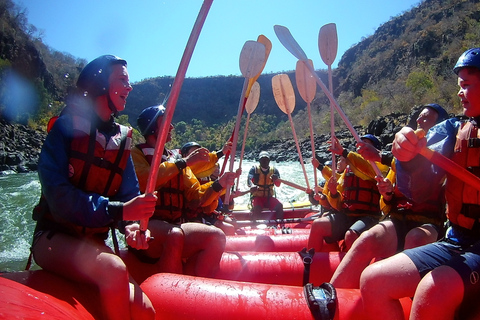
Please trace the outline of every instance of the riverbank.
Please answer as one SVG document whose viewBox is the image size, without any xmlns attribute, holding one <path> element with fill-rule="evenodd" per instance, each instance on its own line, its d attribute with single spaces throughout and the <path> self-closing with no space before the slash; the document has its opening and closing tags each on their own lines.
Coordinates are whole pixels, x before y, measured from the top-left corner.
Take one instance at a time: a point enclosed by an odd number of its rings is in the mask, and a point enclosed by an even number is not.
<svg viewBox="0 0 480 320">
<path fill-rule="evenodd" d="M 0 119 L 0 174 L 11 173 L 23 173 L 37 170 L 38 160 L 42 145 L 46 135 L 46 131 L 33 129 L 21 124 L 13 124 L 9 123 L 4 119 Z M 355 126 L 355 129 L 360 136 L 367 133 L 373 134 L 379 138 L 382 142 L 383 150 L 390 150 L 395 133 L 399 131 L 403 126 L 407 125 L 415 127 L 415 120 L 421 108 L 416 106 L 410 114 L 394 113 L 384 117 L 380 117 L 370 123 L 367 127 Z M 249 160 L 256 161 L 258 157 L 258 153 L 263 150 L 268 151 L 271 155 L 272 160 L 279 162 L 292 161 L 299 161 L 296 145 L 292 134 L 292 139 L 284 140 L 272 141 L 263 145 L 259 145 L 255 150 L 246 152 L 244 158 Z M 331 158 L 327 143 L 330 138 L 329 134 L 315 136 L 315 140 L 316 152 L 320 159 L 324 162 Z M 349 150 L 355 150 L 355 140 L 347 128 L 336 132 L 337 137 L 345 148 Z M 299 140 L 300 147 L 304 162 L 308 162 L 312 156 L 310 138 Z"/>
</svg>

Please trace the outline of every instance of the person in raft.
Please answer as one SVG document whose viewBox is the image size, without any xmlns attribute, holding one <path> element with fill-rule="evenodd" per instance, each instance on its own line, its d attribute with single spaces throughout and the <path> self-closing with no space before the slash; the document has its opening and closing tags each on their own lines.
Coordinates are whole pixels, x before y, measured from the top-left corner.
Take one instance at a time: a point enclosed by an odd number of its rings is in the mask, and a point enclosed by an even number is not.
<svg viewBox="0 0 480 320">
<path fill-rule="evenodd" d="M 225 247 L 226 239 L 225 234 L 219 228 L 196 222 L 187 222 L 193 218 L 186 213 L 196 211 L 186 209 L 207 206 L 218 198 L 219 194 L 227 184 L 232 184 L 238 174 L 227 172 L 217 180 L 201 185 L 192 172 L 189 166 L 201 162 L 209 161 L 209 153 L 207 149 L 201 148 L 195 150 L 185 158 L 178 157 L 176 152 L 164 148 L 156 180 L 155 189 L 159 192 L 155 212 L 149 222 L 148 226 L 154 239 L 149 244 L 148 250 L 139 250 L 131 249 L 142 261 L 157 264 L 159 272 L 182 273 L 191 275 L 209 277 L 215 274 Z M 162 105 L 145 108 L 138 117 L 137 124 L 146 142 L 138 145 L 132 149 L 132 156 L 141 192 L 145 192 L 146 187 L 158 134 L 165 109 Z M 172 124 L 165 142 L 171 141 Z"/>
<path fill-rule="evenodd" d="M 189 209 L 194 211 L 194 218 L 190 221 L 204 223 L 209 225 L 213 225 L 219 228 L 227 235 L 235 235 L 235 228 L 231 218 L 223 215 L 223 203 L 220 197 L 225 193 L 223 189 L 223 192 L 219 193 L 218 198 L 210 203 L 212 204 Z M 220 171 L 218 159 L 223 156 L 226 152 L 230 152 L 232 146 L 232 142 L 227 142 L 221 150 L 209 153 L 209 162 L 199 162 L 200 165 L 192 166 L 190 168 L 198 180 L 202 185 L 217 180 L 219 176 Z M 195 142 L 189 142 L 184 144 L 180 150 L 181 157 L 187 157 L 196 150 L 201 148 L 201 145 Z"/>
<path fill-rule="evenodd" d="M 339 170 L 345 168 L 340 176 L 330 176 L 323 189 L 323 193 L 327 196 L 328 201 L 334 210 L 313 221 L 308 242 L 308 247 L 313 249 L 317 252 L 322 251 L 324 241 L 329 244 L 343 240 L 342 250 L 348 251 L 353 243 L 361 233 L 375 225 L 382 216 L 379 203 L 380 195 L 375 178 L 376 173 L 370 163 L 357 153 L 345 150 L 336 137 L 332 137 L 330 152 L 340 155 L 337 166 Z M 361 137 L 362 142 L 371 144 L 380 149 L 382 144 L 374 135 L 368 134 Z M 321 165 L 318 160 L 313 162 L 322 173 L 324 169 L 331 171 L 331 169 Z M 377 163 L 383 174 L 387 174 L 388 166 Z"/>
<path fill-rule="evenodd" d="M 98 288 L 105 319 L 154 319 L 154 310 L 150 301 L 135 282 L 131 279 L 124 263 L 105 243 L 109 230 L 117 227 L 122 220 L 136 220 L 149 218 L 153 213 L 156 201 L 156 194 L 140 195 L 130 152 L 132 141 L 132 129 L 115 123 L 114 117 L 125 108 L 126 99 L 131 91 L 126 61 L 112 55 L 104 55 L 88 63 L 78 76 L 76 92 L 69 95 L 66 106 L 54 123 L 44 142 L 39 160 L 38 173 L 42 189 L 40 203 L 34 208 L 33 219 L 37 221 L 31 250 L 36 263 L 44 269 L 78 282 L 92 284 Z M 149 230 L 144 235 L 137 234 L 134 241 L 127 242 L 133 247 L 144 248 L 148 246 Z"/>
<path fill-rule="evenodd" d="M 480 203 L 479 192 L 465 181 L 452 174 L 446 173 L 419 154 L 419 150 L 427 146 L 478 176 L 480 171 L 480 149 L 478 125 L 480 118 L 480 48 L 473 48 L 464 52 L 458 60 L 453 70 L 458 77 L 458 94 L 466 119 L 451 118 L 431 128 L 426 138 L 420 138 L 410 127 L 404 127 L 396 134 L 392 148 L 396 161 L 398 189 L 407 197 L 420 202 L 442 187 L 443 180 L 446 174 L 445 191 L 447 205 L 446 210 L 448 225 L 444 238 L 436 242 L 404 251 L 391 257 L 368 266 L 361 275 L 360 288 L 365 309 L 372 319 L 403 319 L 399 299 L 403 297 L 413 297 L 410 319 L 467 319 L 471 311 L 478 315 L 478 298 L 480 294 Z"/>
<path fill-rule="evenodd" d="M 275 212 L 275 219 L 283 219 L 284 216 L 283 205 L 275 196 L 275 187 L 280 187 L 280 181 L 278 181 L 280 174 L 278 170 L 274 166 L 270 166 L 270 154 L 266 151 L 261 151 L 259 154 L 259 164 L 251 167 L 247 179 L 247 184 L 250 189 L 252 208 L 251 212 L 252 214 L 252 219 L 257 220 L 261 219 L 262 211 L 265 208 Z"/>
<path fill-rule="evenodd" d="M 360 276 L 363 270 L 371 263 L 372 259 L 382 259 L 390 256 L 405 249 L 412 248 L 436 241 L 443 234 L 446 217 L 445 212 L 444 189 L 438 189 L 436 193 L 432 192 L 426 200 L 420 203 L 407 198 L 399 191 L 396 185 L 396 175 L 395 164 L 391 161 L 385 165 L 392 165 L 386 178 L 377 178 L 377 185 L 382 196 L 380 203 L 381 209 L 387 216 L 378 224 L 363 233 L 354 243 L 335 271 L 331 283 L 337 288 L 359 288 Z M 427 132 L 432 126 L 445 120 L 448 116 L 447 112 L 438 104 L 428 104 L 423 107 L 416 120 L 417 128 Z M 382 158 L 381 152 L 370 144 L 359 142 L 356 149 L 365 159 L 380 162 Z"/>
</svg>

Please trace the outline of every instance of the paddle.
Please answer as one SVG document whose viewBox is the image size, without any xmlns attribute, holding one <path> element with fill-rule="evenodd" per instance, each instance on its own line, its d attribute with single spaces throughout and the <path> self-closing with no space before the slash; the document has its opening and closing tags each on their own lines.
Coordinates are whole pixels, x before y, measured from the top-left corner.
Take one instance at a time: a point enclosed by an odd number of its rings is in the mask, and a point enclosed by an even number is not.
<svg viewBox="0 0 480 320">
<path fill-rule="evenodd" d="M 357 142 L 360 142 L 361 140 L 358 134 L 349 120 L 332 95 L 326 87 L 311 65 L 307 62 L 308 60 L 307 56 L 286 27 L 278 25 L 274 25 L 274 30 L 279 40 L 286 49 L 293 55 L 298 59 L 304 62 L 308 69 L 314 77 L 316 81 L 320 86 L 325 94 L 336 109 L 352 134 Z M 383 176 L 380 170 L 373 161 L 369 161 L 378 176 Z"/>
<path fill-rule="evenodd" d="M 308 115 L 309 119 L 310 135 L 312 154 L 312 158 L 315 157 L 315 146 L 313 126 L 311 110 L 311 103 L 315 97 L 316 91 L 316 84 L 315 80 L 310 73 L 303 62 L 299 60 L 296 65 L 296 75 L 295 73 L 297 87 L 301 97 L 307 104 Z M 313 166 L 315 193 L 318 193 L 318 188 L 317 169 Z M 307 62 L 313 66 L 313 62 L 310 60 Z"/>
<path fill-rule="evenodd" d="M 246 101 L 244 100 L 250 79 L 259 73 L 263 68 L 265 64 L 265 54 L 266 48 L 262 43 L 255 41 L 247 41 L 243 47 L 240 56 L 240 70 L 245 79 L 239 104 L 235 127 L 234 129 L 231 152 L 229 160 L 229 171 L 233 173 L 233 168 L 235 159 L 235 155 L 237 146 L 238 134 L 241 118 Z M 225 207 L 227 211 L 230 198 L 230 186 L 226 185 L 225 202 Z"/>
<path fill-rule="evenodd" d="M 260 71 L 252 78 L 249 81 L 246 93 L 244 100 L 244 104 L 243 109 L 244 107 L 246 102 L 249 94 L 254 83 L 258 79 L 262 72 L 268 59 L 269 55 L 271 51 L 272 47 L 271 41 L 266 37 L 263 35 L 259 35 L 257 39 L 257 42 L 264 44 L 265 48 L 265 61 Z M 220 174 L 224 173 L 226 167 L 227 161 L 224 161 L 221 169 Z M 234 132 L 233 130 L 231 136 L 229 139 L 230 142 L 233 142 L 233 138 Z M 225 155 L 225 159 L 229 158 L 230 152 L 231 151 L 228 151 Z M 242 108 L 242 112 L 243 114 L 243 110 Z"/>
<path fill-rule="evenodd" d="M 318 213 L 309 217 L 301 218 L 292 218 L 280 219 L 258 220 L 244 220 L 236 221 L 235 224 L 238 225 L 243 225 L 262 224 L 277 224 L 292 223 L 296 223 L 308 221 L 312 221 L 318 218 L 321 214 L 322 213 Z"/>
<path fill-rule="evenodd" d="M 243 167 L 242 166 L 242 161 L 243 159 L 246 140 L 248 129 L 250 116 L 256 108 L 258 104 L 260 95 L 260 85 L 256 81 L 252 86 L 250 93 L 248 97 L 245 105 L 245 109 L 247 113 L 247 117 L 244 132 L 243 142 L 242 145 L 240 158 L 239 163 L 239 168 Z M 239 177 L 237 177 L 236 189 L 238 192 L 239 184 Z"/>
<path fill-rule="evenodd" d="M 449 173 L 468 184 L 474 188 L 480 191 L 480 178 L 475 175 L 469 171 L 465 168 L 459 165 L 448 158 L 437 152 L 426 147 L 421 149 L 420 154 L 436 165 L 437 165 Z M 423 138 L 425 135 L 425 130 L 419 129 L 415 131 L 419 138 Z"/>
<path fill-rule="evenodd" d="M 302 191 L 307 192 L 307 188 L 294 183 L 289 181 L 283 180 L 285 179 L 278 178 L 277 180 L 282 183 L 286 185 L 297 189 Z"/>
<path fill-rule="evenodd" d="M 197 41 L 213 0 L 204 0 L 188 40 L 176 75 L 171 89 L 170 98 L 168 99 L 165 113 L 162 118 L 157 137 L 156 145 L 151 164 L 151 166 L 145 192 L 147 194 L 155 192 L 155 184 L 159 167 L 170 125 L 179 95 L 191 57 Z M 140 221 L 140 228 L 143 233 L 148 228 L 148 219 Z"/>
<path fill-rule="evenodd" d="M 295 96 L 293 87 L 289 78 L 287 74 L 277 74 L 272 79 L 272 87 L 274 98 L 277 104 L 282 111 L 288 115 L 292 130 L 297 149 L 302 167 L 308 190 L 310 188 L 300 148 L 296 134 L 293 121 L 291 114 L 295 107 Z"/>
<path fill-rule="evenodd" d="M 319 32 L 318 41 L 319 52 L 324 63 L 327 65 L 328 69 L 329 91 L 333 96 L 333 90 L 332 71 L 331 66 L 335 60 L 337 54 L 338 46 L 338 40 L 336 26 L 333 22 L 322 26 Z M 335 137 L 334 118 L 334 106 L 330 101 L 330 124 L 331 138 Z M 332 153 L 332 171 L 336 172 L 336 158 L 334 153 Z M 335 175 L 331 176 L 335 179 Z"/>
</svg>

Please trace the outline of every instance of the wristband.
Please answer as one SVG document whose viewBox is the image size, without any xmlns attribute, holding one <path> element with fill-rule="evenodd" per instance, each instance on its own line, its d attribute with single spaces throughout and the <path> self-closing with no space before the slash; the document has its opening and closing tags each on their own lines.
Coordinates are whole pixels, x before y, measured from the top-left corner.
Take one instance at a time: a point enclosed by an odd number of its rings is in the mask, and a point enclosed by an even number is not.
<svg viewBox="0 0 480 320">
<path fill-rule="evenodd" d="M 185 160 L 182 158 L 183 159 L 178 159 L 174 162 L 178 169 L 180 171 L 186 168 L 187 165 Z"/>
<path fill-rule="evenodd" d="M 216 192 L 220 192 L 223 188 L 219 181 L 217 180 L 216 179 L 212 185 L 212 189 Z"/>
</svg>

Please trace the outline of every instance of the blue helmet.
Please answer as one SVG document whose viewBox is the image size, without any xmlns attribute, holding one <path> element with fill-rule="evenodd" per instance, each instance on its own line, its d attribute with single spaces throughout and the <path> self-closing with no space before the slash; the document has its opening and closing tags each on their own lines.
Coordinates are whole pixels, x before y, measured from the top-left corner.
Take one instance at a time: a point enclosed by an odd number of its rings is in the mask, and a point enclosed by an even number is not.
<svg viewBox="0 0 480 320">
<path fill-rule="evenodd" d="M 155 105 L 157 106 L 152 106 L 145 109 L 141 112 L 137 119 L 137 126 L 139 127 L 140 131 L 143 136 L 147 136 L 155 133 L 157 129 L 157 118 L 163 116 L 165 112 L 165 109 L 163 105 Z"/>
<path fill-rule="evenodd" d="M 378 138 L 376 137 L 372 134 L 366 134 L 360 137 L 362 139 L 366 139 L 370 140 L 373 144 L 373 145 L 376 149 L 381 150 L 382 146 L 382 145 Z"/>
<path fill-rule="evenodd" d="M 439 123 L 449 118 L 449 117 L 448 113 L 444 110 L 444 108 L 437 104 L 433 104 L 435 103 L 431 104 L 424 105 L 424 107 L 428 107 L 436 111 L 438 115 L 438 117 L 436 123 Z"/>
<path fill-rule="evenodd" d="M 109 88 L 109 78 L 111 74 L 113 65 L 119 64 L 127 66 L 127 61 L 113 55 L 103 55 L 88 63 L 83 69 L 78 77 L 76 85 L 78 89 L 83 90 L 84 94 L 93 98 L 101 96 L 107 93 Z"/>
<path fill-rule="evenodd" d="M 462 68 L 467 67 L 474 67 L 480 70 L 480 48 L 471 48 L 463 53 L 459 58 L 453 70 L 457 75 Z"/>
</svg>

